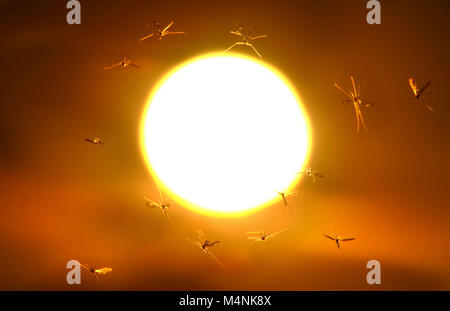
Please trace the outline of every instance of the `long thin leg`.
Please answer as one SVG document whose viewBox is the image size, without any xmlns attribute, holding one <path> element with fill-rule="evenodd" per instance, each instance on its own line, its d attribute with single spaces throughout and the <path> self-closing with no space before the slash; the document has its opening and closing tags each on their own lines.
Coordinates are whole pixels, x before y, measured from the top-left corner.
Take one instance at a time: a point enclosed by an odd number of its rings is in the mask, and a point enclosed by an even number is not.
<svg viewBox="0 0 450 311">
<path fill-rule="evenodd" d="M 362 114 L 360 109 L 358 109 L 359 114 L 361 123 L 362 123 L 363 127 L 366 133 L 367 132 L 368 132 L 367 128 L 364 121 Z"/>
<path fill-rule="evenodd" d="M 236 46 L 237 45 L 241 45 L 239 44 L 241 43 L 237 42 L 235 43 L 230 47 L 223 52 L 224 53 L 228 52 L 228 51 Z"/>
<path fill-rule="evenodd" d="M 150 34 L 141 38 L 139 41 L 143 41 L 147 39 L 152 37 L 154 34 L 152 34 L 154 33 Z"/>
<path fill-rule="evenodd" d="M 261 55 L 252 44 L 248 43 L 247 43 L 254 51 L 261 59 L 262 57 Z"/>
<path fill-rule="evenodd" d="M 357 128 L 357 132 L 361 131 L 360 130 L 360 120 L 358 110 L 357 104 L 354 104 L 355 111 L 356 115 Z"/>
<path fill-rule="evenodd" d="M 350 76 L 352 83 L 355 97 L 356 95 L 357 97 L 357 93 L 355 84 L 353 76 Z"/>
<path fill-rule="evenodd" d="M 344 94 L 350 98 L 351 99 L 353 99 L 351 95 L 347 92 L 342 89 L 337 83 L 334 83 L 334 86 Z"/>
</svg>

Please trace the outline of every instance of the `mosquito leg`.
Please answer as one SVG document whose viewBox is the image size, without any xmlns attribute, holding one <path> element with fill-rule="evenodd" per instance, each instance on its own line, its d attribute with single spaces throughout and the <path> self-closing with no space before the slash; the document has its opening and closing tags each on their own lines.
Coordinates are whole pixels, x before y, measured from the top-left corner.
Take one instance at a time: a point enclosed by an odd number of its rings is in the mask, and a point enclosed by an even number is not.
<svg viewBox="0 0 450 311">
<path fill-rule="evenodd" d="M 261 59 L 262 57 L 261 55 L 252 44 L 248 43 L 248 44 Z"/>
<path fill-rule="evenodd" d="M 233 48 L 237 45 L 238 45 L 238 43 L 234 43 L 234 44 L 223 52 L 224 53 L 225 53 L 232 49 Z"/>
<path fill-rule="evenodd" d="M 360 109 L 359 111 L 360 119 L 362 124 L 365 131 L 366 132 L 368 132 L 367 128 L 364 121 L 361 111 Z"/>
</svg>

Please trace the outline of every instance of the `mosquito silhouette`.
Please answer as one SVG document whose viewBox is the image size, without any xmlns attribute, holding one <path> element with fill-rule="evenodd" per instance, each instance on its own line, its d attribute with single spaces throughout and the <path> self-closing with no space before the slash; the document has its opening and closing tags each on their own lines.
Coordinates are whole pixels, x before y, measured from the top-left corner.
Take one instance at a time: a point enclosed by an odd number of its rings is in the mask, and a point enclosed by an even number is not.
<svg viewBox="0 0 450 311">
<path fill-rule="evenodd" d="M 80 264 L 82 267 L 95 277 L 96 281 L 99 282 L 99 278 L 98 275 L 103 275 L 107 273 L 112 272 L 112 268 L 111 267 L 95 268 L 88 265 Z"/>
<path fill-rule="evenodd" d="M 277 191 L 277 192 L 281 197 L 283 201 L 285 207 L 287 208 L 291 215 L 292 215 L 292 210 L 291 210 L 289 205 L 288 205 L 286 197 L 289 196 L 294 195 L 301 194 L 304 192 L 302 191 L 285 192 L 281 192 Z"/>
<path fill-rule="evenodd" d="M 164 28 L 162 28 L 161 24 L 157 22 L 153 22 L 154 32 L 146 36 L 142 37 L 139 41 L 143 41 L 150 38 L 154 37 L 158 39 L 158 40 L 162 40 L 164 36 L 170 35 L 185 34 L 185 32 L 173 32 L 169 31 L 169 27 L 170 29 L 174 23 L 174 21 L 172 21 Z"/>
<path fill-rule="evenodd" d="M 204 234 L 201 230 L 197 230 L 199 241 L 193 241 L 187 238 L 188 241 L 201 248 L 204 253 L 213 259 L 223 268 L 224 266 L 208 249 L 213 246 L 221 242 L 217 241 L 211 242 L 206 238 Z"/>
<path fill-rule="evenodd" d="M 168 210 L 170 206 L 170 204 L 165 198 L 159 187 L 158 188 L 159 193 L 160 197 L 160 200 L 158 201 L 154 201 L 144 197 L 145 203 L 146 206 L 150 208 L 157 208 L 161 209 L 164 214 L 168 219 L 170 222 L 170 218 L 168 214 Z"/>
<path fill-rule="evenodd" d="M 268 36 L 266 35 L 253 36 L 254 28 L 254 26 L 249 32 L 245 32 L 243 28 L 239 23 L 236 30 L 229 33 L 240 37 L 241 39 L 242 40 L 235 43 L 230 47 L 222 53 L 225 53 L 231 49 L 238 45 L 242 45 L 251 47 L 256 54 L 261 58 L 262 58 L 261 54 L 259 53 L 251 42 L 258 39 L 265 38 Z"/>
<path fill-rule="evenodd" d="M 105 145 L 105 142 L 103 141 L 98 137 L 93 137 L 95 138 L 90 139 L 92 138 L 86 138 L 84 139 L 85 141 L 94 145 L 101 146 Z"/>
<path fill-rule="evenodd" d="M 139 68 L 140 67 L 133 63 L 132 64 L 131 60 L 126 57 L 123 57 L 121 61 L 110 66 L 104 67 L 104 70 L 110 70 L 115 68 L 118 67 L 127 68 L 125 67 L 131 66 L 137 68 Z"/>
<path fill-rule="evenodd" d="M 334 86 L 340 91 L 348 97 L 349 99 L 344 100 L 341 102 L 345 104 L 349 103 L 353 103 L 355 110 L 356 114 L 357 128 L 357 132 L 361 131 L 360 130 L 360 125 L 361 123 L 363 127 L 366 132 L 368 132 L 367 128 L 364 121 L 361 111 L 361 105 L 368 107 L 369 107 L 375 104 L 372 103 L 367 101 L 362 100 L 361 95 L 360 85 L 358 83 L 358 88 L 356 88 L 355 82 L 353 76 L 350 76 L 352 82 L 353 90 L 354 91 L 351 90 L 347 92 L 342 89 L 337 83 L 334 83 Z"/>
<path fill-rule="evenodd" d="M 284 228 L 282 229 L 277 231 L 269 234 L 263 231 L 247 232 L 248 235 L 251 235 L 247 238 L 256 242 L 263 242 L 267 241 L 268 243 L 269 238 L 273 238 L 274 237 L 280 233 L 285 231 L 289 229 L 288 228 Z"/>
<path fill-rule="evenodd" d="M 420 88 L 417 85 L 414 79 L 413 78 L 409 78 L 409 84 L 413 92 L 415 97 L 417 100 L 421 99 L 421 96 L 431 83 L 431 81 L 428 81 L 425 85 Z M 432 112 L 434 112 L 434 111 L 429 105 L 425 103 L 426 108 Z"/>
<path fill-rule="evenodd" d="M 337 248 L 340 249 L 341 247 L 340 243 L 343 242 L 355 240 L 355 238 L 344 238 L 340 235 L 337 235 L 335 231 L 335 237 L 332 237 L 326 234 L 322 234 L 327 238 L 330 239 L 336 242 Z"/>
<path fill-rule="evenodd" d="M 320 172 L 316 170 L 313 170 L 310 166 L 306 166 L 304 171 L 301 171 L 297 174 L 303 174 L 306 176 L 312 177 L 314 183 L 316 180 L 316 178 L 322 178 L 326 177 Z"/>
</svg>

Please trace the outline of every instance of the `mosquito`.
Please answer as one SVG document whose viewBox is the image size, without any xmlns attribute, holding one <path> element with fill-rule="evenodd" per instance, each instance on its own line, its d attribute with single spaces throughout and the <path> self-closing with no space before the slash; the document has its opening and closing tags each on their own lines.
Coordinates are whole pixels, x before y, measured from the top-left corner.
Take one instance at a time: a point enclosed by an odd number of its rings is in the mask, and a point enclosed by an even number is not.
<svg viewBox="0 0 450 311">
<path fill-rule="evenodd" d="M 185 32 L 175 32 L 169 31 L 169 29 L 174 23 L 174 21 L 172 21 L 164 28 L 162 28 L 161 24 L 157 22 L 153 22 L 153 26 L 155 30 L 154 32 L 146 36 L 142 37 L 139 41 L 143 41 L 149 38 L 155 37 L 159 40 L 160 40 L 164 39 L 162 38 L 168 35 L 185 34 Z"/>
<path fill-rule="evenodd" d="M 409 84 L 413 92 L 416 99 L 419 100 L 424 91 L 428 88 L 431 83 L 431 81 L 426 82 L 426 84 L 420 88 L 417 85 L 414 79 L 413 78 L 409 78 Z M 432 112 L 434 112 L 434 111 L 429 105 L 425 103 L 426 108 Z"/>
<path fill-rule="evenodd" d="M 101 146 L 105 145 L 105 142 L 103 141 L 98 137 L 93 137 L 95 138 L 90 139 L 92 138 L 85 138 L 84 140 L 89 143 L 99 146 Z"/>
<path fill-rule="evenodd" d="M 281 192 L 277 191 L 277 192 L 281 197 L 283 200 L 284 205 L 289 211 L 292 216 L 292 211 L 289 206 L 286 199 L 287 196 L 301 194 L 304 192 L 302 191 L 285 192 Z"/>
<path fill-rule="evenodd" d="M 301 171 L 297 174 L 304 174 L 306 176 L 312 177 L 314 183 L 316 180 L 316 178 L 322 178 L 326 177 L 320 172 L 316 170 L 314 170 L 309 166 L 307 166 L 304 171 Z"/>
<path fill-rule="evenodd" d="M 268 36 L 266 35 L 253 36 L 254 28 L 254 26 L 249 32 L 245 32 L 243 28 L 239 23 L 236 30 L 234 31 L 230 31 L 230 35 L 231 34 L 235 35 L 241 38 L 241 41 L 239 41 L 235 43 L 230 47 L 222 53 L 225 53 L 231 49 L 238 45 L 242 45 L 251 47 L 256 54 L 261 58 L 262 58 L 261 54 L 259 53 L 251 42 L 258 39 L 265 38 Z"/>
<path fill-rule="evenodd" d="M 262 231 L 251 232 L 247 232 L 248 235 L 251 235 L 247 238 L 256 242 L 261 242 L 268 241 L 269 238 L 272 238 L 280 233 L 285 231 L 289 229 L 288 228 L 284 228 L 280 230 L 272 233 L 267 234 L 266 232 Z"/>
<path fill-rule="evenodd" d="M 197 230 L 199 241 L 193 241 L 187 238 L 187 240 L 201 248 L 203 252 L 213 259 L 223 268 L 224 266 L 208 249 L 213 246 L 221 242 L 217 241 L 211 242 L 206 238 L 204 234 L 201 230 Z"/>
<path fill-rule="evenodd" d="M 126 57 L 123 57 L 121 61 L 110 66 L 104 67 L 104 70 L 108 70 L 113 69 L 117 67 L 120 67 L 125 68 L 129 66 L 136 67 L 134 68 L 139 68 L 139 66 L 131 62 L 131 60 Z"/>
<path fill-rule="evenodd" d="M 147 207 L 152 208 L 160 208 L 164 214 L 168 219 L 170 222 L 170 218 L 168 214 L 168 210 L 170 206 L 170 204 L 165 198 L 159 187 L 158 188 L 159 193 L 160 197 L 160 200 L 158 201 L 154 201 L 149 199 L 144 196 L 145 204 Z"/>
<path fill-rule="evenodd" d="M 94 276 L 98 284 L 99 280 L 98 274 L 99 275 L 103 275 L 107 273 L 112 272 L 112 268 L 111 267 L 95 268 L 88 265 L 85 265 L 81 264 L 81 266 Z"/>
<path fill-rule="evenodd" d="M 360 125 L 361 123 L 363 127 L 366 132 L 368 132 L 367 128 L 364 121 L 361 111 L 361 105 L 368 107 L 369 107 L 375 104 L 372 103 L 367 101 L 362 100 L 361 95 L 361 89 L 359 83 L 357 89 L 355 83 L 353 76 L 350 76 L 352 82 L 353 90 L 354 91 L 351 90 L 347 92 L 342 89 L 337 83 L 334 83 L 334 86 L 344 94 L 350 98 L 345 100 L 341 102 L 345 104 L 349 103 L 353 103 L 355 110 L 356 114 L 357 128 L 357 132 L 361 131 L 360 130 Z"/>
<path fill-rule="evenodd" d="M 337 248 L 340 249 L 341 247 L 340 243 L 343 242 L 355 240 L 355 238 L 343 238 L 341 235 L 337 235 L 335 231 L 335 237 L 330 236 L 326 234 L 322 234 L 327 238 L 330 239 L 336 242 Z"/>
</svg>

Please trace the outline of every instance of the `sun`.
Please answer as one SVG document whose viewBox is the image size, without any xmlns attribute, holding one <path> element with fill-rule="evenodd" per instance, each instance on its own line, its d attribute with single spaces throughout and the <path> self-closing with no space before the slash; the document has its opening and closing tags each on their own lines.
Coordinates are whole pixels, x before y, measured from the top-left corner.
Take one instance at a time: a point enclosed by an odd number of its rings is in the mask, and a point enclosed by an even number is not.
<svg viewBox="0 0 450 311">
<path fill-rule="evenodd" d="M 308 160 L 311 147 L 311 134 L 309 121 L 301 100 L 292 86 L 280 72 L 261 61 L 238 54 L 209 54 L 189 60 L 177 67 L 165 76 L 154 89 L 148 100 L 142 116 L 140 131 L 141 151 L 150 172 L 161 188 L 180 204 L 201 213 L 217 216 L 239 216 L 257 210 L 279 199 L 277 192 L 292 188 L 299 180 L 299 172 Z"/>
</svg>

